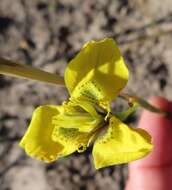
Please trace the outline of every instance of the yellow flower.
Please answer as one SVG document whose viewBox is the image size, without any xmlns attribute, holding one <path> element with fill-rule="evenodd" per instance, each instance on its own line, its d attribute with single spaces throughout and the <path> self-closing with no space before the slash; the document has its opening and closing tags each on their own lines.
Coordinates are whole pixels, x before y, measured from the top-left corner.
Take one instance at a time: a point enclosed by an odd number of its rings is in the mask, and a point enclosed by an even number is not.
<svg viewBox="0 0 172 190">
<path fill-rule="evenodd" d="M 93 151 L 93 156 L 96 169 L 116 164 L 124 163 L 141 158 L 148 154 L 152 150 L 151 138 L 146 131 L 129 127 L 110 113 L 110 102 L 117 97 L 121 89 L 123 89 L 127 82 L 129 73 L 119 50 L 114 40 L 110 38 L 107 38 L 101 41 L 91 41 L 84 45 L 82 49 L 79 53 L 68 65 L 65 71 L 65 82 L 71 98 L 60 106 L 48 105 L 39 107 L 34 111 L 32 120 L 26 133 L 20 143 L 20 146 L 24 148 L 28 155 L 37 159 L 49 162 L 56 160 L 61 157 L 71 154 L 76 151 L 80 152 L 84 151 L 94 140 Z"/>
</svg>

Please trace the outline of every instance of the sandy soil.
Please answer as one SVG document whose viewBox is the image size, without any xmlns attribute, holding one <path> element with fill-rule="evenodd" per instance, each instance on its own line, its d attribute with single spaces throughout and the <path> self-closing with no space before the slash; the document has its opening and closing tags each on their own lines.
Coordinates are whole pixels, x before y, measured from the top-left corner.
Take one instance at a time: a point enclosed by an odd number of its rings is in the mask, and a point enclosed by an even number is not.
<svg viewBox="0 0 172 190">
<path fill-rule="evenodd" d="M 108 36 L 114 37 L 118 43 L 131 72 L 130 79 L 125 91 L 139 95 L 146 98 L 153 95 L 159 95 L 164 96 L 170 99 L 172 92 L 172 33 L 168 32 L 172 29 L 172 0 L 166 0 L 161 1 L 153 0 L 84 0 L 61 0 L 57 1 L 53 0 L 0 0 L 0 56 L 2 56 L 53 72 L 63 74 L 66 64 L 79 50 L 82 45 L 89 40 L 94 39 L 101 39 Z M 92 164 L 91 149 L 87 150 L 84 154 L 76 154 L 51 164 L 45 164 L 34 160 L 26 156 L 24 152 L 18 147 L 18 142 L 26 129 L 30 120 L 33 109 L 38 105 L 49 104 L 59 104 L 68 97 L 67 91 L 62 87 L 55 87 L 35 82 L 0 76 L 0 190 L 7 190 L 102 190 L 106 189 L 111 190 L 123 190 L 127 176 L 127 166 L 123 165 L 116 166 L 96 171 Z M 114 105 L 116 109 L 123 107 L 123 102 L 118 102 Z M 132 118 L 132 124 L 136 124 L 139 114 Z"/>
</svg>

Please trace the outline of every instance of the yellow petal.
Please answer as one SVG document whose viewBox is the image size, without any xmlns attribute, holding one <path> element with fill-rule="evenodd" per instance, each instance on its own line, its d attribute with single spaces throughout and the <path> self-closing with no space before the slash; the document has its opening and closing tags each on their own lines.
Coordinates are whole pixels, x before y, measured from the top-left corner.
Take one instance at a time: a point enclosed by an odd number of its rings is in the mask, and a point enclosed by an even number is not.
<svg viewBox="0 0 172 190">
<path fill-rule="evenodd" d="M 97 118 L 101 116 L 97 113 L 97 112 L 95 108 L 96 106 L 96 105 L 90 102 L 83 99 L 77 98 L 79 99 L 74 99 L 71 101 L 69 101 L 68 105 L 72 106 L 76 108 L 77 107 L 81 107 L 85 112 L 89 113 L 92 117 Z"/>
<path fill-rule="evenodd" d="M 114 99 L 119 92 L 125 85 L 128 79 L 128 70 L 126 66 L 119 50 L 114 40 L 110 38 L 105 39 L 100 41 L 91 41 L 85 45 L 75 58 L 69 63 L 66 69 L 65 74 L 65 81 L 68 89 L 72 97 L 78 97 L 83 96 L 93 102 L 99 101 L 104 102 Z"/>
<path fill-rule="evenodd" d="M 22 139 L 20 143 L 20 146 L 25 149 L 26 153 L 30 156 L 35 158 L 39 160 L 43 160 L 49 162 L 56 160 L 59 154 L 63 148 L 63 146 L 59 143 L 52 141 L 51 137 L 54 126 L 52 123 L 52 117 L 58 114 L 59 112 L 59 107 L 55 106 L 40 106 L 34 111 L 33 115 L 32 120 L 26 133 Z"/>
<path fill-rule="evenodd" d="M 136 160 L 145 156 L 152 150 L 151 138 L 149 134 L 145 131 L 142 129 L 138 129 L 131 128 L 126 125 L 116 118 L 112 117 L 110 120 L 110 125 L 108 129 L 106 134 L 101 137 L 98 138 L 95 143 L 93 148 L 93 152 L 94 162 L 96 169 L 109 166 L 116 164 L 126 163 L 131 161 Z"/>
<path fill-rule="evenodd" d="M 70 101 L 62 106 L 61 109 L 62 111 L 58 114 L 53 117 L 53 124 L 63 128 L 71 128 L 76 129 L 80 132 L 90 132 L 99 126 L 100 123 L 103 122 L 103 116 L 99 115 L 96 111 L 93 105 L 88 102 L 84 101 L 81 101 L 83 102 L 77 100 L 74 102 L 70 102 Z"/>
<path fill-rule="evenodd" d="M 70 154 L 71 154 L 76 151 L 81 152 L 85 151 L 89 144 L 89 140 L 91 136 L 91 134 L 87 133 L 79 132 L 78 129 L 74 128 L 66 128 L 60 127 L 57 125 L 56 125 L 53 131 L 52 137 L 53 141 L 57 142 L 63 145 L 64 148 L 60 155 L 61 157 L 66 156 Z"/>
</svg>

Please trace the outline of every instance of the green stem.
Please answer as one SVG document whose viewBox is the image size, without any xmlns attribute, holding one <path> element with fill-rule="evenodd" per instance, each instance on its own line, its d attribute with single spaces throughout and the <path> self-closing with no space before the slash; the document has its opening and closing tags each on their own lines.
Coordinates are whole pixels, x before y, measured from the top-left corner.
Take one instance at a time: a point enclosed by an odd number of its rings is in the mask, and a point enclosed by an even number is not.
<svg viewBox="0 0 172 190">
<path fill-rule="evenodd" d="M 118 112 L 113 114 L 114 115 L 119 119 L 122 121 L 124 121 L 130 116 L 135 113 L 138 107 L 137 103 L 136 105 L 135 103 L 134 105 L 130 107 L 126 110 L 122 112 Z"/>
<path fill-rule="evenodd" d="M 152 112 L 156 113 L 169 117 L 170 113 L 168 112 L 163 111 L 163 110 L 156 107 L 152 105 L 145 100 L 139 97 L 131 95 L 124 93 L 120 93 L 120 96 L 118 96 L 128 101 L 129 104 L 133 105 L 137 105 L 143 108 Z"/>
<path fill-rule="evenodd" d="M 11 61 L 0 57 L 0 74 L 8 75 L 17 77 L 22 78 L 30 79 L 39 81 L 51 84 L 58 85 L 65 85 L 63 77 L 60 76 L 55 74 L 51 73 L 35 68 L 34 68 L 30 66 L 24 65 L 14 62 Z"/>
</svg>

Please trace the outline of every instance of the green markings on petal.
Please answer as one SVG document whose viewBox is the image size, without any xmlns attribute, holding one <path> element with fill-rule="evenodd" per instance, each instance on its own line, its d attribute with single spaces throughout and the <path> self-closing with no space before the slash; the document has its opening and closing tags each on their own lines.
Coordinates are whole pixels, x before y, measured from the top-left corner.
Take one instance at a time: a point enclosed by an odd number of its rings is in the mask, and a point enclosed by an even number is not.
<svg viewBox="0 0 172 190">
<path fill-rule="evenodd" d="M 85 99 L 90 102 L 94 103 L 98 103 L 99 101 L 99 100 L 103 99 L 103 98 L 105 95 L 104 96 L 103 92 L 99 86 L 96 82 L 97 81 L 91 80 L 87 81 L 87 79 L 85 79 L 79 83 L 74 90 L 72 94 L 72 98 L 81 98 Z"/>
<path fill-rule="evenodd" d="M 66 156 L 76 151 L 81 152 L 85 151 L 89 144 L 89 140 L 91 136 L 91 133 L 89 133 L 79 132 L 78 129 L 70 128 L 65 128 L 57 126 L 55 126 L 55 127 L 52 134 L 52 140 L 55 142 L 57 142 L 63 145 L 64 147 L 63 151 L 61 152 L 61 156 Z"/>
</svg>

